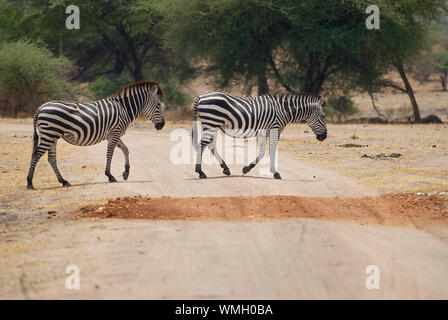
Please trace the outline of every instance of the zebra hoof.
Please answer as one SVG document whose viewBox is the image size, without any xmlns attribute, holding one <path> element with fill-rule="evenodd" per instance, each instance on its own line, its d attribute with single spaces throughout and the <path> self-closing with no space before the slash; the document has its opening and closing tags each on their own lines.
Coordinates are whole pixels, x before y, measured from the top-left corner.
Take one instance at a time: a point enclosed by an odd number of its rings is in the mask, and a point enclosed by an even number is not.
<svg viewBox="0 0 448 320">
<path fill-rule="evenodd" d="M 67 181 L 63 181 L 62 183 L 63 187 L 69 187 L 72 185 Z"/>
<path fill-rule="evenodd" d="M 30 190 L 35 190 L 35 189 L 33 185 L 27 185 L 27 189 Z"/>
<path fill-rule="evenodd" d="M 242 172 L 244 173 L 242 174 L 247 174 L 251 169 L 252 168 L 248 166 L 244 166 Z"/>
<path fill-rule="evenodd" d="M 109 182 L 117 182 L 117 180 L 113 177 L 109 177 Z"/>
<path fill-rule="evenodd" d="M 207 178 L 206 174 L 202 172 L 203 173 L 199 173 L 199 178 L 202 179 L 206 179 Z"/>
<path fill-rule="evenodd" d="M 223 173 L 228 176 L 231 174 L 229 168 L 225 168 L 224 170 L 223 168 Z"/>
<path fill-rule="evenodd" d="M 129 175 L 129 172 L 128 171 L 124 171 L 122 175 L 124 180 L 127 180 Z"/>
<path fill-rule="evenodd" d="M 274 178 L 277 179 L 281 179 L 281 177 L 279 173 L 277 171 L 274 175 Z"/>
</svg>

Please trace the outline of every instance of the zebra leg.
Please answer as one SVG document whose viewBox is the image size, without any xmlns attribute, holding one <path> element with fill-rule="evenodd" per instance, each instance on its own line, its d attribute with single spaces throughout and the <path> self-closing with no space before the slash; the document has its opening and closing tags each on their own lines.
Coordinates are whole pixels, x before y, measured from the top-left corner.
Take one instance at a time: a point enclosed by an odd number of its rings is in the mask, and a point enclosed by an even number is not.
<svg viewBox="0 0 448 320">
<path fill-rule="evenodd" d="M 216 158 L 220 164 L 221 168 L 223 169 L 223 173 L 226 175 L 230 175 L 231 174 L 229 169 L 228 167 L 216 149 L 216 136 L 215 134 L 212 141 L 208 146 L 211 152 Z"/>
<path fill-rule="evenodd" d="M 274 174 L 274 178 L 277 179 L 281 179 L 281 178 L 280 174 L 276 171 L 275 166 L 275 156 L 277 148 L 279 138 L 280 134 L 279 129 L 271 129 L 269 134 L 270 140 L 270 150 L 269 148 L 270 154 L 270 172 Z"/>
<path fill-rule="evenodd" d="M 258 138 L 259 139 L 258 142 L 259 153 L 255 160 L 251 162 L 248 166 L 244 166 L 242 172 L 243 170 L 243 174 L 247 174 L 250 170 L 254 168 L 259 161 L 263 158 L 265 154 L 266 144 L 266 136 L 264 135 L 259 135 Z"/>
<path fill-rule="evenodd" d="M 36 166 L 41 157 L 47 152 L 50 147 L 46 145 L 42 144 L 40 144 L 40 145 L 36 147 L 32 154 L 30 166 L 29 171 L 27 177 L 27 189 L 34 190 L 34 187 L 32 182 Z"/>
<path fill-rule="evenodd" d="M 114 150 L 118 142 L 118 140 L 120 140 L 119 136 L 113 136 L 108 139 L 107 154 L 106 164 L 105 175 L 109 178 L 109 182 L 117 182 L 117 181 L 112 175 L 110 172 L 111 162 L 113 156 Z"/>
<path fill-rule="evenodd" d="M 56 148 L 57 140 L 51 147 L 48 151 L 48 160 L 58 180 L 58 182 L 62 183 L 63 187 L 67 187 L 71 186 L 71 184 L 63 178 L 59 171 L 57 167 L 56 154 Z"/>
<path fill-rule="evenodd" d="M 202 171 L 201 167 L 202 157 L 204 150 L 213 140 L 213 138 L 216 134 L 218 129 L 214 128 L 212 129 L 204 129 L 204 131 L 200 144 L 200 149 L 197 153 L 197 156 L 195 170 L 199 175 L 199 179 L 203 179 L 207 178 L 206 174 Z"/>
<path fill-rule="evenodd" d="M 122 175 L 124 180 L 127 180 L 129 175 L 130 166 L 129 157 L 129 152 L 127 146 L 123 143 L 121 139 L 118 142 L 117 147 L 121 149 L 125 157 L 125 170 Z"/>
</svg>

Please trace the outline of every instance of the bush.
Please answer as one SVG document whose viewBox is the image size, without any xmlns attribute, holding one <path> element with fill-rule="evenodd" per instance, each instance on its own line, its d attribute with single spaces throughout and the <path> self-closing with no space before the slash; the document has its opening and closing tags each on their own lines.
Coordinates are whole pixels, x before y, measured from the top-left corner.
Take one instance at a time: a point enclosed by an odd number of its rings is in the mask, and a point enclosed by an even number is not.
<svg viewBox="0 0 448 320">
<path fill-rule="evenodd" d="M 328 100 L 326 106 L 324 108 L 325 112 L 330 118 L 337 117 L 339 123 L 342 122 L 342 118 L 347 119 L 347 117 L 355 114 L 359 112 L 358 108 L 355 105 L 354 101 L 350 97 L 344 96 L 331 96 Z"/>
<path fill-rule="evenodd" d="M 72 99 L 76 92 L 76 87 L 63 77 L 62 72 L 73 67 L 72 63 L 64 57 L 56 57 L 46 48 L 42 44 L 21 40 L 4 44 L 0 48 L 0 115 L 5 116 L 28 116 L 32 115 L 38 106 L 47 101 L 57 99 Z"/>
<path fill-rule="evenodd" d="M 89 91 L 95 98 L 100 99 L 111 95 L 123 86 L 133 83 L 132 77 L 131 77 L 123 73 L 119 75 L 104 76 L 106 75 L 98 77 L 89 85 Z M 190 98 L 179 89 L 179 80 L 171 76 L 168 81 L 159 82 L 164 92 L 164 97 L 160 99 L 167 104 L 167 109 L 173 110 L 180 106 L 192 105 L 192 102 Z M 156 76 L 145 75 L 146 80 L 158 79 Z"/>
<path fill-rule="evenodd" d="M 88 89 L 91 94 L 97 99 L 101 99 L 110 96 L 122 87 L 129 84 L 133 83 L 133 80 L 129 77 L 123 74 L 116 76 L 112 77 L 103 75 L 96 78 L 90 85 Z"/>
<path fill-rule="evenodd" d="M 436 69 L 440 74 L 440 80 L 442 87 L 443 91 L 447 91 L 448 83 L 448 51 L 441 51 L 439 52 L 434 54 L 434 57 Z"/>
</svg>

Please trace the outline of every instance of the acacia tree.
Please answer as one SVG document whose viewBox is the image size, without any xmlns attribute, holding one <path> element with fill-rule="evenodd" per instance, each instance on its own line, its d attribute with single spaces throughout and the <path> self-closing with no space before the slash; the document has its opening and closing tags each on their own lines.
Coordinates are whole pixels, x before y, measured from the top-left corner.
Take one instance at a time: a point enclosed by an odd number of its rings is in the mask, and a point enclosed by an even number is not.
<svg viewBox="0 0 448 320">
<path fill-rule="evenodd" d="M 66 7 L 72 2 L 63 0 L 32 0 L 27 2 L 15 1 L 19 5 L 28 13 L 22 24 L 23 34 L 29 37 L 40 38 L 57 54 L 65 54 L 76 61 L 80 68 L 79 76 L 88 77 L 111 73 L 119 74 L 125 70 L 130 74 L 135 81 L 143 80 L 143 69 L 150 63 L 167 62 L 167 51 L 160 36 L 159 23 L 162 18 L 151 6 L 155 1 L 145 1 L 146 6 L 142 8 L 140 0 L 123 1 L 117 0 L 85 0 L 78 4 L 80 11 L 81 28 L 69 30 L 65 29 L 65 20 L 68 16 L 65 12 Z"/>
<path fill-rule="evenodd" d="M 368 79 L 364 82 L 369 91 L 369 86 L 376 82 L 376 87 L 380 89 L 387 87 L 392 87 L 408 95 L 413 109 L 414 118 L 416 122 L 421 122 L 421 117 L 417 101 L 405 67 L 406 63 L 413 63 L 415 59 L 422 55 L 422 51 L 427 50 L 430 37 L 430 22 L 440 18 L 447 10 L 446 1 L 442 0 L 429 0 L 425 1 L 411 0 L 400 2 L 386 0 L 378 1 L 382 7 L 381 22 L 381 29 L 373 33 L 368 48 L 372 48 L 372 54 L 369 58 L 368 62 L 377 67 L 377 69 L 383 68 L 383 76 L 378 78 Z M 383 77 L 392 70 L 397 71 L 402 81 L 402 85 L 393 82 Z"/>
<path fill-rule="evenodd" d="M 371 1 L 357 0 L 346 2 L 328 0 L 324 2 L 307 0 L 297 2 L 292 0 L 273 1 L 272 7 L 282 12 L 291 23 L 290 35 L 285 38 L 289 47 L 279 64 L 287 68 L 279 67 L 280 71 L 274 69 L 279 82 L 288 90 L 295 86 L 309 92 L 318 93 L 322 90 L 324 83 L 332 82 L 338 90 L 366 90 L 374 100 L 373 94 L 387 87 L 392 87 L 408 94 L 413 108 L 414 117 L 417 122 L 421 120 L 418 104 L 404 65 L 420 54 L 427 47 L 429 28 L 429 22 L 439 18 L 441 13 L 446 12 L 446 0 L 433 0 L 423 1 L 413 0 L 401 1 L 385 0 Z M 372 4 L 377 4 L 381 11 L 381 26 L 379 30 L 367 30 L 364 22 L 366 18 L 365 9 Z M 396 70 L 402 79 L 403 86 L 393 82 L 384 77 L 392 70 Z M 282 69 L 287 71 L 281 77 Z"/>
<path fill-rule="evenodd" d="M 179 56 L 189 58 L 191 62 L 197 64 L 206 61 L 208 65 L 207 71 L 213 75 L 219 87 L 225 87 L 235 82 L 244 83 L 255 81 L 258 86 L 258 93 L 263 94 L 269 91 L 268 81 L 269 76 L 268 71 L 269 59 L 272 55 L 273 50 L 277 47 L 287 26 L 281 14 L 270 9 L 263 1 L 255 0 L 242 1 L 238 0 L 206 1 L 200 0 L 169 0 L 161 3 L 160 7 L 163 12 L 168 44 Z"/>
<path fill-rule="evenodd" d="M 392 0 L 355 0 L 351 1 L 329 0 L 325 1 L 311 0 L 258 0 L 242 1 L 234 0 L 214 1 L 192 0 L 168 0 L 162 5 L 166 23 L 168 43 L 178 54 L 194 57 L 193 62 L 207 61 L 222 86 L 228 85 L 233 80 L 242 78 L 246 81 L 258 79 L 259 94 L 266 92 L 267 78 L 287 90 L 320 93 L 326 85 L 341 90 L 366 90 L 372 95 L 384 88 L 393 87 L 408 94 L 412 104 L 416 121 L 421 119 L 414 93 L 403 65 L 414 58 L 424 46 L 427 33 L 427 21 L 436 18 L 445 6 L 445 0 L 408 0 L 399 2 Z M 377 4 L 381 11 L 381 30 L 368 30 L 365 25 L 367 6 Z M 384 77 L 392 70 L 397 70 L 403 82 L 403 87 Z"/>
<path fill-rule="evenodd" d="M 65 11 L 68 5 L 74 2 L 66 0 L 0 0 L 0 4 L 4 3 L 7 8 L 19 10 L 24 17 L 20 22 L 13 40 L 24 38 L 42 40 L 57 56 L 62 55 L 69 57 L 79 69 L 72 71 L 72 78 L 76 80 L 92 82 L 91 90 L 94 95 L 101 96 L 111 94 L 118 87 L 133 81 L 139 81 L 145 79 L 155 79 L 167 90 L 164 100 L 175 105 L 185 104 L 186 95 L 181 92 L 179 88 L 181 81 L 192 76 L 191 68 L 180 61 L 174 62 L 169 48 L 164 45 L 163 33 L 161 29 L 163 17 L 157 9 L 158 0 L 86 0 L 76 4 L 80 10 L 80 29 L 66 29 L 65 22 L 68 16 Z"/>
</svg>

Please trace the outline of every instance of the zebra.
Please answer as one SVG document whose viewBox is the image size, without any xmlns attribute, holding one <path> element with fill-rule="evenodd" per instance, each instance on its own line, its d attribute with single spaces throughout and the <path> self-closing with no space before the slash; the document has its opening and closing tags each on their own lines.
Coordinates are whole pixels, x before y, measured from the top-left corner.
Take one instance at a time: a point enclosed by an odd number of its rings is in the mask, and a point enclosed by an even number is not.
<svg viewBox="0 0 448 320">
<path fill-rule="evenodd" d="M 124 180 L 128 179 L 130 167 L 128 149 L 121 139 L 129 125 L 142 113 L 153 122 L 157 130 L 161 130 L 165 123 L 161 110 L 161 105 L 158 95 L 163 96 L 163 90 L 156 81 L 141 81 L 123 87 L 111 96 L 97 101 L 85 103 L 81 102 L 73 102 L 53 101 L 45 103 L 38 108 L 35 114 L 33 123 L 34 127 L 33 148 L 30 166 L 27 178 L 27 189 L 34 189 L 32 182 L 36 165 L 42 156 L 48 151 L 48 160 L 58 180 L 65 188 L 71 184 L 63 178 L 58 169 L 56 162 L 56 149 L 57 141 L 61 138 L 71 144 L 79 146 L 87 146 L 96 144 L 104 140 L 108 140 L 105 173 L 111 183 L 117 181 L 110 171 L 111 162 L 115 147 L 120 148 L 125 157 L 125 169 L 122 175 Z"/>
<path fill-rule="evenodd" d="M 319 141 L 326 140 L 327 134 L 325 115 L 322 108 L 325 104 L 325 98 L 317 95 L 284 93 L 268 94 L 256 97 L 240 97 L 220 92 L 210 92 L 197 97 L 193 106 L 193 145 L 197 152 L 195 171 L 201 179 L 208 178 L 201 168 L 203 150 L 208 146 L 211 152 L 217 159 L 225 175 L 230 175 L 230 170 L 215 148 L 216 148 L 216 136 L 219 129 L 229 136 L 240 139 L 258 137 L 258 145 L 259 153 L 255 160 L 248 165 L 243 167 L 242 174 L 247 174 L 265 156 L 266 141 L 269 137 L 270 171 L 276 180 L 282 178 L 275 168 L 275 154 L 280 136 L 287 124 L 305 120 L 313 131 Z M 199 151 L 197 120 L 198 116 L 203 128 L 203 135 L 200 142 L 200 149 Z"/>
</svg>

